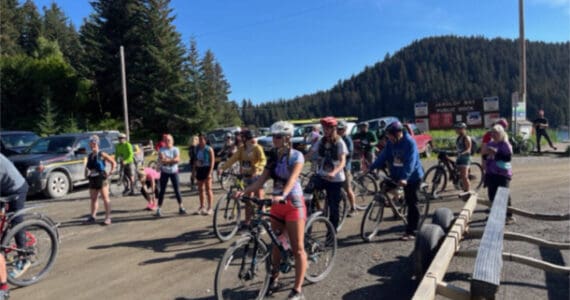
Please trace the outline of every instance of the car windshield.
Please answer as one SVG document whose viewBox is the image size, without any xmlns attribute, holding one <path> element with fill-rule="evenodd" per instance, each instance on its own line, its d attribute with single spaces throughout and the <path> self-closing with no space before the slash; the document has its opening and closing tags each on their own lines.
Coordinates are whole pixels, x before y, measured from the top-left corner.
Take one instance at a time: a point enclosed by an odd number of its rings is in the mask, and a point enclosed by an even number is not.
<svg viewBox="0 0 570 300">
<path fill-rule="evenodd" d="M 304 136 L 304 132 L 303 127 L 296 127 L 294 130 L 293 138 L 294 137 L 302 137 Z"/>
<path fill-rule="evenodd" d="M 72 148 L 75 141 L 75 137 L 49 137 L 45 138 L 42 138 L 33 143 L 25 152 L 29 154 L 54 153 L 65 153 L 69 152 Z"/>
<path fill-rule="evenodd" d="M 1 136 L 2 142 L 7 148 L 22 147 L 27 147 L 29 146 L 40 137 L 32 133 L 22 133 L 20 134 L 4 134 Z"/>
<path fill-rule="evenodd" d="M 216 131 L 209 132 L 207 135 L 208 141 L 211 143 L 216 143 L 223 142 L 225 137 L 228 132 L 229 131 L 223 130 L 214 130 Z"/>
</svg>

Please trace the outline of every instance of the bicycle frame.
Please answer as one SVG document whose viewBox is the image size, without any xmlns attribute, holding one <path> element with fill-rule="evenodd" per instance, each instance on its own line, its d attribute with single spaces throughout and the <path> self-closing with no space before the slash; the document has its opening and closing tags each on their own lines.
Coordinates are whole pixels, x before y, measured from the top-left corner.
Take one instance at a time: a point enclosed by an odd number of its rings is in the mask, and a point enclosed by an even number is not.
<svg viewBox="0 0 570 300">
<path fill-rule="evenodd" d="M 438 165 L 443 167 L 448 173 L 452 182 L 455 184 L 458 180 L 456 164 L 455 163 L 447 154 L 441 153 L 442 154 L 438 154 Z"/>
</svg>

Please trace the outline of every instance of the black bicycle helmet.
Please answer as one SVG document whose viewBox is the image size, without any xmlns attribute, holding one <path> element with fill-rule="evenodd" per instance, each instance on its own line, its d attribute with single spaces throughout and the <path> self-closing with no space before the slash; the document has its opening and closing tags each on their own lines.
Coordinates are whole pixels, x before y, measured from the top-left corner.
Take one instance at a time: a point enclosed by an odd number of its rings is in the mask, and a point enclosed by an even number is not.
<svg viewBox="0 0 570 300">
<path fill-rule="evenodd" d="M 255 137 L 254 133 L 250 130 L 245 130 L 241 132 L 241 136 L 246 140 L 247 140 L 251 139 Z"/>
<path fill-rule="evenodd" d="M 467 125 L 463 122 L 459 122 L 455 124 L 454 127 L 454 128 L 459 129 L 463 129 L 467 128 Z"/>
<path fill-rule="evenodd" d="M 386 127 L 385 132 L 391 134 L 395 134 L 395 133 L 403 131 L 403 127 L 402 123 L 398 121 L 395 121 L 391 123 Z"/>
</svg>

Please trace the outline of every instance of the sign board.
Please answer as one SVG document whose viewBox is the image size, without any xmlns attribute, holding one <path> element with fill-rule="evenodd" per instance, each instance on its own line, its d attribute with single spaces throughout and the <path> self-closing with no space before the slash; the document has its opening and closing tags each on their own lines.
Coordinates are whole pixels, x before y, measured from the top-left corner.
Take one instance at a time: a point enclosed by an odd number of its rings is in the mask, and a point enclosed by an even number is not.
<svg viewBox="0 0 570 300">
<path fill-rule="evenodd" d="M 526 120 L 526 102 L 516 102 L 517 105 L 512 107 L 512 115 L 514 119 L 515 117 L 515 115 L 517 120 Z"/>
<path fill-rule="evenodd" d="M 516 91 L 511 94 L 511 103 L 513 107 L 516 106 L 516 105 L 519 101 L 519 95 L 518 91 Z"/>
<path fill-rule="evenodd" d="M 489 128 L 500 118 L 500 114 L 498 112 L 494 112 L 492 113 L 485 113 L 484 118 L 484 126 L 485 128 Z"/>
<path fill-rule="evenodd" d="M 493 96 L 491 97 L 487 97 L 483 98 L 483 102 L 484 112 L 488 112 L 499 111 L 499 99 L 497 96 Z"/>
<path fill-rule="evenodd" d="M 419 103 L 415 103 L 415 116 L 418 117 L 427 117 L 428 115 L 428 104 L 425 102 L 417 102 Z"/>
<path fill-rule="evenodd" d="M 429 131 L 429 118 L 416 118 L 415 122 L 418 129 L 422 131 L 422 132 L 426 132 Z"/>
</svg>

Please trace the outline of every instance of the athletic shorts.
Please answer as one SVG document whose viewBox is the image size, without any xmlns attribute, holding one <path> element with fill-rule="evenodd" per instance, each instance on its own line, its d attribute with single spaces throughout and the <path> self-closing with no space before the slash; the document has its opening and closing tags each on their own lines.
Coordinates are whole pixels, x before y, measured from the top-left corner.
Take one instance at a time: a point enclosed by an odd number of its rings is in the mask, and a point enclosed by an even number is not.
<svg viewBox="0 0 570 300">
<path fill-rule="evenodd" d="M 459 155 L 456 161 L 456 166 L 461 167 L 469 167 L 471 163 L 471 155 L 461 155 L 460 157 Z"/>
<path fill-rule="evenodd" d="M 196 170 L 196 178 L 198 181 L 202 181 L 206 179 L 207 179 L 210 174 L 210 166 L 207 166 L 203 167 L 197 167 Z"/>
<path fill-rule="evenodd" d="M 134 163 L 127 163 L 129 164 L 124 164 L 124 174 L 129 178 L 134 176 L 135 172 L 135 168 Z"/>
<path fill-rule="evenodd" d="M 93 189 L 98 190 L 103 188 L 103 187 L 108 185 L 108 182 L 106 177 L 102 174 L 98 175 L 89 177 L 89 189 Z"/>
<path fill-rule="evenodd" d="M 345 169 L 345 174 L 346 178 L 344 182 L 343 183 L 343 189 L 348 192 L 349 189 L 352 189 L 352 184 L 351 184 L 353 177 L 350 171 L 346 171 Z"/>
<path fill-rule="evenodd" d="M 287 222 L 292 222 L 300 220 L 306 220 L 306 208 L 304 203 L 304 199 L 300 199 L 302 204 L 300 207 L 296 207 L 292 204 L 292 200 L 288 196 L 286 204 L 276 203 L 271 206 L 270 214 L 275 217 L 279 219 L 284 220 Z"/>
</svg>

